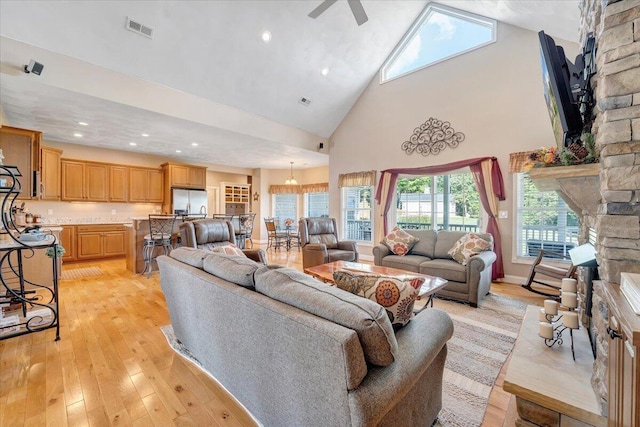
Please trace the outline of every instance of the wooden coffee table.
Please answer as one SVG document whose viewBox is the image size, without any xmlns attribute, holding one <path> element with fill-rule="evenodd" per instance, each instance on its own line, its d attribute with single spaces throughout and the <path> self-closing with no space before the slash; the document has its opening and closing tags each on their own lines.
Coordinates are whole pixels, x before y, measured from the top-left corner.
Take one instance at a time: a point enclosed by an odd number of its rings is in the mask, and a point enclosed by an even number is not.
<svg viewBox="0 0 640 427">
<path fill-rule="evenodd" d="M 425 305 L 422 309 L 414 311 L 418 313 L 429 306 L 433 306 L 433 295 L 447 285 L 447 280 L 437 277 L 393 268 L 360 263 L 341 261 L 335 261 L 330 263 L 318 265 L 313 267 L 305 268 L 304 272 L 325 282 L 334 284 L 333 273 L 339 270 L 345 270 L 354 272 L 367 273 L 389 276 L 402 280 L 418 277 L 426 279 L 419 292 L 417 299 L 428 298 Z"/>
</svg>

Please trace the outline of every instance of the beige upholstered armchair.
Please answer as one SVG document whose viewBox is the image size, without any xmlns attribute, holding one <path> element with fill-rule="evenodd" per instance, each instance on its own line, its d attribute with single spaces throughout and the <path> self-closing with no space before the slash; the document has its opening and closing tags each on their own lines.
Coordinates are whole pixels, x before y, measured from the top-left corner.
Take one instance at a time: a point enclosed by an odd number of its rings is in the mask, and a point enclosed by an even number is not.
<svg viewBox="0 0 640 427">
<path fill-rule="evenodd" d="M 180 233 L 182 246 L 211 250 L 212 247 L 232 244 L 236 245 L 236 240 L 233 226 L 230 221 L 222 219 L 203 219 L 201 220 L 191 221 L 180 224 Z M 262 249 L 250 250 L 243 250 L 244 254 L 249 258 L 261 263 L 267 264 L 266 254 Z"/>
<path fill-rule="evenodd" d="M 338 236 L 336 222 L 334 218 L 301 218 L 299 221 L 299 232 L 303 258 L 303 268 L 311 267 L 322 264 L 340 260 L 354 262 L 358 262 L 359 258 L 357 243 L 353 241 L 339 241 Z"/>
</svg>

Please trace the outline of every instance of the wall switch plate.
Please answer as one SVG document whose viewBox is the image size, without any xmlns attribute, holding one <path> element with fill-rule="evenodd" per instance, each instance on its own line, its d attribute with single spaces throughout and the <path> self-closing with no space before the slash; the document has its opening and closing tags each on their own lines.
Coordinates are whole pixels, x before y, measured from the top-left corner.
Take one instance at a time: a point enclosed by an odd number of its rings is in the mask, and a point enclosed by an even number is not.
<svg viewBox="0 0 640 427">
<path fill-rule="evenodd" d="M 508 211 L 499 211 L 498 216 L 498 218 L 504 219 L 508 218 Z"/>
<path fill-rule="evenodd" d="M 111 212 L 112 215 L 116 215 L 117 212 L 116 209 L 112 209 Z"/>
<path fill-rule="evenodd" d="M 47 211 L 47 215 L 53 215 L 53 211 L 52 209 L 48 209 Z"/>
</svg>

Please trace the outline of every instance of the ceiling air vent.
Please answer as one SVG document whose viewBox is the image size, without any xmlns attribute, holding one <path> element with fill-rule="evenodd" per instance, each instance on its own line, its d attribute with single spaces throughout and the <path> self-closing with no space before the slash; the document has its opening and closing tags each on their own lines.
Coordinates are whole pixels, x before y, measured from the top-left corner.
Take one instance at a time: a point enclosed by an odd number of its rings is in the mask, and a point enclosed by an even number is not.
<svg viewBox="0 0 640 427">
<path fill-rule="evenodd" d="M 305 106 L 309 106 L 311 102 L 311 100 L 307 98 L 303 97 L 297 102 Z"/>
<path fill-rule="evenodd" d="M 127 17 L 126 26 L 127 29 L 149 38 L 152 38 L 153 34 L 153 28 L 147 26 L 131 19 L 131 18 Z"/>
</svg>

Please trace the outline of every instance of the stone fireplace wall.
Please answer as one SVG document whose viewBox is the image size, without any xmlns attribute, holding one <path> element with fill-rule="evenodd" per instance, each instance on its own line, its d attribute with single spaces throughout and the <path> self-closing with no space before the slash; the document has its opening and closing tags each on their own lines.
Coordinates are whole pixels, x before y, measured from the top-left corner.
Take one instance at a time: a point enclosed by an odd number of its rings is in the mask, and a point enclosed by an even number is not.
<svg viewBox="0 0 640 427">
<path fill-rule="evenodd" d="M 595 228 L 598 238 L 596 246 L 602 286 L 620 286 L 620 272 L 640 273 L 640 161 L 640 0 L 581 0 L 582 19 L 580 31 L 581 43 L 585 40 L 588 33 L 593 32 L 597 41 L 597 64 L 598 72 L 595 78 L 596 116 L 592 131 L 596 136 L 597 145 L 601 151 L 600 192 L 602 199 L 596 218 L 586 218 L 588 225 Z M 593 304 L 593 321 L 595 326 L 597 353 L 592 383 L 596 392 L 601 398 L 605 415 L 607 408 L 607 365 L 608 343 L 605 331 L 608 321 L 608 310 L 601 288 L 594 287 Z"/>
</svg>

